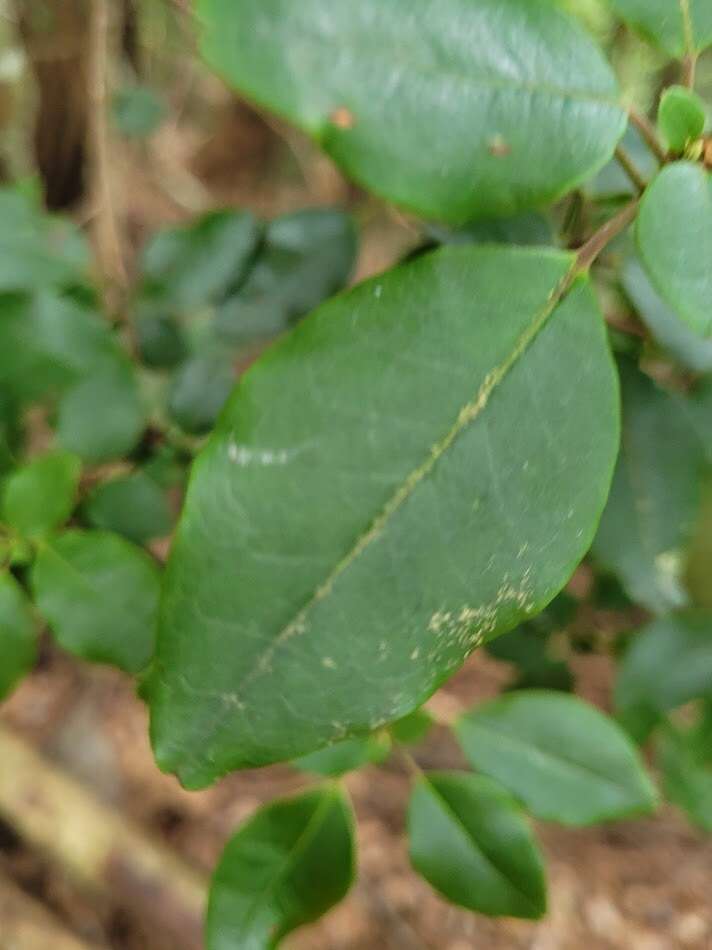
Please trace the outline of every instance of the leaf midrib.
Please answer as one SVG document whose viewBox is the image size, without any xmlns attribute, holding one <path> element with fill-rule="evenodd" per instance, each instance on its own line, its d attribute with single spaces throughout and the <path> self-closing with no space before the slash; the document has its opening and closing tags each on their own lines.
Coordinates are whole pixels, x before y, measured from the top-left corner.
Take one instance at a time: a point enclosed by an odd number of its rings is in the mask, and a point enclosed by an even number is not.
<svg viewBox="0 0 712 950">
<path fill-rule="evenodd" d="M 330 594 L 335 582 L 384 530 L 390 519 L 410 497 L 415 489 L 432 471 L 439 460 L 465 430 L 477 420 L 488 404 L 492 395 L 526 351 L 573 286 L 579 271 L 578 261 L 574 256 L 568 269 L 552 290 L 544 306 L 536 312 L 530 323 L 521 333 L 507 357 L 485 376 L 473 399 L 461 407 L 455 422 L 441 440 L 432 446 L 424 462 L 408 474 L 365 532 L 359 535 L 352 546 L 295 616 L 277 635 L 260 655 L 236 687 L 238 692 L 247 688 L 261 672 L 268 669 L 272 658 L 279 647 L 293 636 L 304 632 L 306 620 L 313 607 Z"/>
</svg>

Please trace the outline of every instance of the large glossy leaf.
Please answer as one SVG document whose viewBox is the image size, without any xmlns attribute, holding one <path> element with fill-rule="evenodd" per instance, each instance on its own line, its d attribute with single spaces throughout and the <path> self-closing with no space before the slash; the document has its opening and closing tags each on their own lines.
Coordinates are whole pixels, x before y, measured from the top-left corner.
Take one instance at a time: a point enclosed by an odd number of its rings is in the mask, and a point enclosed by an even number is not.
<svg viewBox="0 0 712 950">
<path fill-rule="evenodd" d="M 712 255 L 712 176 L 699 165 L 688 162 L 678 162 L 663 169 L 647 190 L 643 198 L 637 224 L 637 237 L 642 260 L 651 280 L 666 301 L 686 324 L 701 336 L 712 336 L 712 270 L 709 265 Z"/>
<path fill-rule="evenodd" d="M 634 639 L 621 665 L 615 687 L 615 703 L 620 721 L 638 741 L 643 741 L 663 714 L 693 699 L 705 696 L 712 697 L 712 612 L 701 610 L 687 610 L 655 621 L 643 629 Z"/>
<path fill-rule="evenodd" d="M 653 810 L 656 799 L 655 792 L 633 745 L 617 724 L 594 708 L 575 697 L 547 691 L 521 691 L 477 707 L 457 721 L 456 732 L 471 766 L 494 778 L 520 799 L 535 817 L 570 825 L 585 825 Z"/>
<path fill-rule="evenodd" d="M 569 254 L 534 250 L 466 247 L 440 250 L 341 295 L 307 318 L 244 376 L 195 466 L 165 583 L 158 655 L 152 686 L 153 739 L 159 762 L 189 785 L 203 785 L 229 769 L 291 758 L 342 738 L 371 731 L 419 706 L 476 646 L 540 611 L 560 589 L 587 548 L 608 491 L 618 441 L 618 394 L 601 318 L 586 280 L 581 277 L 560 306 L 554 290 L 573 262 Z"/>
<path fill-rule="evenodd" d="M 410 804 L 408 822 L 411 862 L 427 881 L 451 902 L 490 916 L 510 916 L 537 919 L 546 911 L 546 888 L 542 860 L 527 822 L 519 807 L 506 791 L 489 778 L 464 773 L 436 772 L 424 775 L 415 785 Z"/>
<path fill-rule="evenodd" d="M 680 402 L 660 389 L 631 363 L 622 360 L 620 365 L 623 397 L 623 429 L 621 450 L 610 496 L 593 548 L 596 559 L 617 574 L 631 599 L 657 612 L 685 605 L 688 597 L 682 583 L 685 564 L 685 544 L 690 537 L 701 502 L 700 479 L 704 458 L 703 448 Z"/>
<path fill-rule="evenodd" d="M 349 805 L 337 787 L 313 788 L 293 798 L 276 801 L 258 811 L 235 835 L 228 844 L 213 877 L 209 902 L 206 942 L 207 950 L 266 950 L 274 947 L 292 930 L 321 916 L 345 896 L 352 883 L 354 871 L 353 821 Z"/>
<path fill-rule="evenodd" d="M 204 24 L 203 51 L 208 62 L 242 93 L 293 122 L 312 135 L 349 174 L 370 189 L 427 217 L 461 223 L 476 216 L 506 215 L 550 201 L 591 175 L 609 159 L 626 126 L 613 75 L 598 49 L 576 21 L 548 0 L 400 0 L 348 3 L 329 0 L 200 0 L 197 13 Z"/>
<path fill-rule="evenodd" d="M 159 587 L 159 572 L 151 558 L 143 551 L 116 535 L 103 532 L 69 531 L 58 538 L 43 543 L 33 566 L 31 579 L 36 604 L 62 647 L 83 658 L 113 665 L 132 673 L 141 671 L 150 660 L 153 650 Z"/>
<path fill-rule="evenodd" d="M 0 699 L 6 696 L 33 665 L 37 650 L 36 632 L 29 601 L 16 580 L 8 572 L 0 570 Z"/>
<path fill-rule="evenodd" d="M 28 539 L 42 536 L 61 526 L 68 518 L 75 505 L 81 469 L 81 463 L 77 457 L 67 452 L 53 452 L 37 458 L 18 469 L 6 478 L 0 489 L 0 521 L 8 525 L 20 536 Z"/>
<path fill-rule="evenodd" d="M 685 52 L 700 51 L 712 43 L 712 8 L 707 0 L 608 0 L 612 7 L 627 21 L 671 56 L 681 57 Z"/>
</svg>

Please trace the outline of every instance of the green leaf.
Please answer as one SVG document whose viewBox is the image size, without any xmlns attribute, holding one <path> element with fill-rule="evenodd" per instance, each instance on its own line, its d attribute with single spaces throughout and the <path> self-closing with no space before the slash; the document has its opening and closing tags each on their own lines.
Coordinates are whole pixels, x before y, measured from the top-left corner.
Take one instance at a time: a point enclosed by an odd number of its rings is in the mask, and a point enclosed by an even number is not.
<svg viewBox="0 0 712 950">
<path fill-rule="evenodd" d="M 264 245 L 242 288 L 222 307 L 217 316 L 216 327 L 218 334 L 230 342 L 240 344 L 271 336 L 287 328 L 290 322 L 310 311 L 346 284 L 354 268 L 357 252 L 357 237 L 352 219 L 342 212 L 326 209 L 308 209 L 277 218 L 267 225 Z"/>
<path fill-rule="evenodd" d="M 260 809 L 229 841 L 211 882 L 205 950 L 263 950 L 274 947 L 293 930 L 322 916 L 346 895 L 353 881 L 355 849 L 352 812 L 343 795 L 335 785 L 311 789 L 295 797 L 276 801 Z"/>
<path fill-rule="evenodd" d="M 86 501 L 83 510 L 86 519 L 93 527 L 115 532 L 137 543 L 143 543 L 151 539 L 163 537 L 170 533 L 173 520 L 166 495 L 155 481 L 145 473 L 138 471 L 126 476 L 114 478 L 97 486 Z"/>
<path fill-rule="evenodd" d="M 0 519 L 25 538 L 38 538 L 56 529 L 66 522 L 74 508 L 81 471 L 81 463 L 77 457 L 67 452 L 54 452 L 42 456 L 17 469 L 4 480 L 0 497 Z"/>
<path fill-rule="evenodd" d="M 638 742 L 642 742 L 661 717 L 667 712 L 693 699 L 712 695 L 712 612 L 701 610 L 687 610 L 658 619 L 642 629 L 633 640 L 619 669 L 615 687 L 615 704 L 619 720 Z"/>
<path fill-rule="evenodd" d="M 428 225 L 425 232 L 440 244 L 498 243 L 525 246 L 549 246 L 555 244 L 557 240 L 551 220 L 543 214 L 535 212 L 525 212 L 512 217 L 488 219 L 471 222 L 459 228 L 450 229 L 440 225 Z"/>
<path fill-rule="evenodd" d="M 546 913 L 546 885 L 542 859 L 524 815 L 507 792 L 490 779 L 465 773 L 433 772 L 423 776 L 414 787 L 409 808 L 408 823 L 411 862 L 416 870 L 438 891 L 451 902 L 482 914 L 537 919 Z"/>
<path fill-rule="evenodd" d="M 89 252 L 85 241 L 71 222 L 44 214 L 24 195 L 13 189 L 0 189 L 0 293 L 23 291 L 35 291 L 41 288 L 62 287 L 85 281 L 89 273 Z"/>
<path fill-rule="evenodd" d="M 113 96 L 112 107 L 113 120 L 119 132 L 130 138 L 145 138 L 151 135 L 164 119 L 166 112 L 165 104 L 153 89 L 139 85 L 126 85 Z"/>
<path fill-rule="evenodd" d="M 88 376 L 64 395 L 59 405 L 57 436 L 63 446 L 79 455 L 86 462 L 95 464 L 123 456 L 131 451 L 139 441 L 146 423 L 146 415 L 132 367 L 126 359 L 118 358 L 93 375 Z"/>
<path fill-rule="evenodd" d="M 703 340 L 678 317 L 661 298 L 651 283 L 638 258 L 633 256 L 625 263 L 622 275 L 623 286 L 640 317 L 662 346 L 685 367 L 699 373 L 706 373 L 712 371 L 712 340 Z"/>
<path fill-rule="evenodd" d="M 163 591 L 157 673 L 152 684 L 152 731 L 158 761 L 192 787 L 206 784 L 230 769 L 294 758 L 334 741 L 370 732 L 418 707 L 475 647 L 536 614 L 557 594 L 588 547 L 609 488 L 618 442 L 618 393 L 602 321 L 586 278 L 579 278 L 561 305 L 554 291 L 574 261 L 568 253 L 524 249 L 450 247 L 425 256 L 333 299 L 297 326 L 244 375 L 193 472 Z"/>
<path fill-rule="evenodd" d="M 249 212 L 226 211 L 210 212 L 189 225 L 164 230 L 156 235 L 144 250 L 141 262 L 145 293 L 186 312 L 220 301 L 241 284 L 260 240 L 260 225 Z"/>
<path fill-rule="evenodd" d="M 712 43 L 712 8 L 709 4 L 709 0 L 609 0 L 611 6 L 622 18 L 672 57 L 680 57 L 687 52 L 700 52 Z"/>
<path fill-rule="evenodd" d="M 4 389 L 0 388 L 0 476 L 15 466 L 17 459 L 17 454 L 22 441 L 22 429 L 17 405 L 14 399 Z"/>
<path fill-rule="evenodd" d="M 11 574 L 0 570 L 0 699 L 8 695 L 20 680 L 32 667 L 36 659 L 37 643 L 35 627 L 29 602 L 20 586 Z"/>
<path fill-rule="evenodd" d="M 701 445 L 680 402 L 660 389 L 631 363 L 622 360 L 620 365 L 623 400 L 623 427 L 622 446 L 610 496 L 593 548 L 596 560 L 616 573 L 632 600 L 657 613 L 685 605 L 688 598 L 682 583 L 685 564 L 685 548 L 700 508 L 700 481 L 704 459 Z"/>
<path fill-rule="evenodd" d="M 389 730 L 392 737 L 395 742 L 406 745 L 419 743 L 426 737 L 435 723 L 434 719 L 426 709 L 421 707 L 391 725 Z"/>
<path fill-rule="evenodd" d="M 691 822 L 707 832 L 712 834 L 712 769 L 701 755 L 693 733 L 680 731 L 669 724 L 660 735 L 657 745 L 657 760 L 663 775 L 664 790 L 669 800 L 685 811 Z"/>
<path fill-rule="evenodd" d="M 198 435 L 204 434 L 212 428 L 234 386 L 236 374 L 228 354 L 217 350 L 210 350 L 188 360 L 178 369 L 172 382 L 168 400 L 168 409 L 171 416 L 185 432 Z"/>
<path fill-rule="evenodd" d="M 348 4 L 317 0 L 242 0 L 198 0 L 198 17 L 205 27 L 201 45 L 207 62 L 240 92 L 297 125 L 313 137 L 349 175 L 372 191 L 431 219 L 463 223 L 475 217 L 505 216 L 552 201 L 594 173 L 609 159 L 626 126 L 611 68 L 581 26 L 553 3 L 524 0 L 399 0 L 366 0 Z"/>
<path fill-rule="evenodd" d="M 153 560 L 143 551 L 116 535 L 102 532 L 68 531 L 57 539 L 43 544 L 32 569 L 31 582 L 37 606 L 63 648 L 85 659 L 114 665 L 130 673 L 136 673 L 144 668 L 152 657 L 159 589 L 159 571 Z"/>
<path fill-rule="evenodd" d="M 699 138 L 704 131 L 707 117 L 705 102 L 693 91 L 683 86 L 672 86 L 666 89 L 661 99 L 658 116 L 660 131 L 670 150 L 677 153 L 682 153 L 690 142 Z"/>
<path fill-rule="evenodd" d="M 377 764 L 384 761 L 390 753 L 391 743 L 387 734 L 380 733 L 372 736 L 345 740 L 293 761 L 293 765 L 301 770 L 327 776 L 336 777 L 370 764 Z"/>
<path fill-rule="evenodd" d="M 652 282 L 665 300 L 685 323 L 702 337 L 712 335 L 712 270 L 709 265 L 712 255 L 712 176 L 700 165 L 689 162 L 677 162 L 664 168 L 645 192 L 637 221 L 637 239 L 643 263 Z"/>
<path fill-rule="evenodd" d="M 616 723 L 593 707 L 573 696 L 544 691 L 521 691 L 504 696 L 475 708 L 456 723 L 456 734 L 471 765 L 498 781 L 517 797 L 534 816 L 567 825 L 580 826 L 651 811 L 656 806 L 656 794 L 633 745 Z"/>
<path fill-rule="evenodd" d="M 140 317 L 136 322 L 137 344 L 141 360 L 147 365 L 154 368 L 172 368 L 184 360 L 188 354 L 188 346 L 180 327 L 174 319 L 162 313 L 148 313 Z"/>
</svg>

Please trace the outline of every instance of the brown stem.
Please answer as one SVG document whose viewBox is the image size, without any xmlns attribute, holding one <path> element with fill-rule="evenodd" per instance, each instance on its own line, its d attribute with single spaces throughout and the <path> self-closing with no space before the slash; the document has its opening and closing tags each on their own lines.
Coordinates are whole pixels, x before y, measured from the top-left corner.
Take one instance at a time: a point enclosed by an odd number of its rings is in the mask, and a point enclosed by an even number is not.
<svg viewBox="0 0 712 950">
<path fill-rule="evenodd" d="M 573 274 L 569 286 L 578 275 L 588 270 L 607 245 L 626 229 L 635 220 L 639 207 L 639 200 L 636 199 L 625 206 L 622 210 L 599 229 L 578 251 L 575 265 L 572 269 Z"/>
<path fill-rule="evenodd" d="M 14 950 L 94 950 L 101 950 L 95 943 L 91 949 L 88 944 L 73 935 L 37 901 L 28 895 L 8 878 L 0 874 L 0 946 Z"/>
<path fill-rule="evenodd" d="M 0 814 L 29 843 L 46 854 L 88 887 L 119 900 L 171 941 L 176 950 L 202 950 L 202 920 L 207 888 L 205 881 L 177 857 L 131 823 L 96 800 L 75 781 L 61 772 L 7 728 L 0 724 Z"/>
<path fill-rule="evenodd" d="M 658 138 L 657 133 L 653 125 L 645 115 L 632 108 L 629 111 L 629 120 L 638 131 L 649 148 L 662 165 L 667 161 L 667 155 Z"/>
<path fill-rule="evenodd" d="M 626 150 L 622 146 L 616 147 L 615 155 L 616 159 L 623 169 L 639 193 L 642 194 L 647 187 L 647 183 Z"/>
<path fill-rule="evenodd" d="M 111 22 L 108 0 L 93 0 L 91 7 L 91 23 L 89 53 L 89 89 L 91 105 L 88 126 L 88 149 L 91 160 L 94 244 L 105 290 L 106 303 L 110 312 L 118 308 L 118 297 L 123 295 L 127 280 L 120 231 L 114 199 L 115 188 L 112 184 L 108 118 L 108 95 L 107 88 Z"/>
</svg>

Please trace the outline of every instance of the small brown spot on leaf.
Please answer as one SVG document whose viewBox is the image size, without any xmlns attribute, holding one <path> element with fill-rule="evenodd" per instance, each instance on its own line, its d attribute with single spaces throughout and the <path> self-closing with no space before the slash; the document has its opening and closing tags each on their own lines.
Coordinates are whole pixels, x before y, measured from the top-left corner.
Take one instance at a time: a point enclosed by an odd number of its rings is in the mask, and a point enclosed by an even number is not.
<svg viewBox="0 0 712 950">
<path fill-rule="evenodd" d="M 508 156 L 511 152 L 511 145 L 506 141 L 502 135 L 498 133 L 488 140 L 488 150 L 491 155 L 498 158 L 502 158 Z"/>
<path fill-rule="evenodd" d="M 342 130 L 348 130 L 353 128 L 355 124 L 355 118 L 352 112 L 345 106 L 342 106 L 335 109 L 330 116 L 330 120 L 333 125 Z"/>
</svg>

